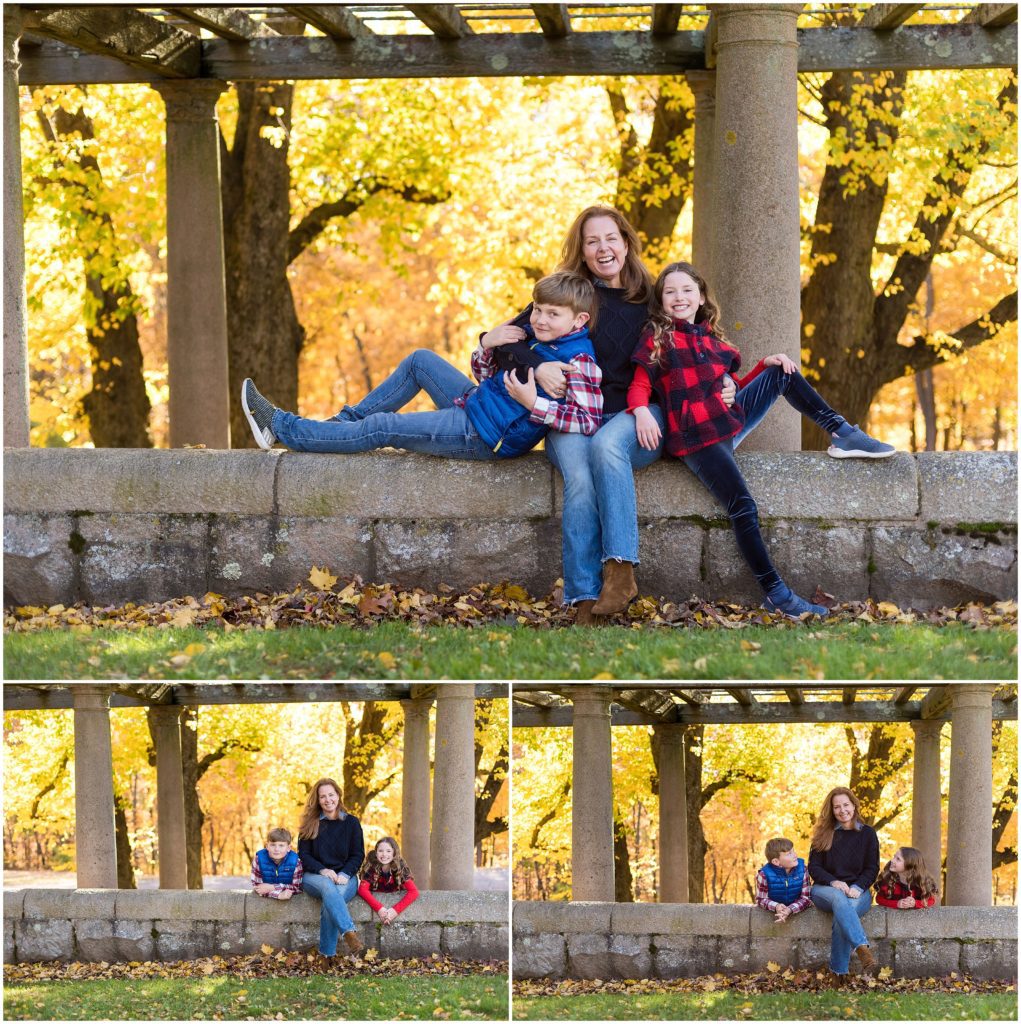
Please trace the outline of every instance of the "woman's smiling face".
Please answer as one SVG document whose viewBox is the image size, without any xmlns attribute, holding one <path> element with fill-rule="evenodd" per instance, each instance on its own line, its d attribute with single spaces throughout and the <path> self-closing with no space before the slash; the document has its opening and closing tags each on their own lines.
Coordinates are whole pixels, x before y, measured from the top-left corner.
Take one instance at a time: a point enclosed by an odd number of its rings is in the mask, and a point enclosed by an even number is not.
<svg viewBox="0 0 1021 1024">
<path fill-rule="evenodd" d="M 838 824 L 839 828 L 851 828 L 855 815 L 854 805 L 849 797 L 843 794 L 838 794 L 832 798 L 832 809 Z"/>
<path fill-rule="evenodd" d="M 611 216 L 600 215 L 591 217 L 585 222 L 582 232 L 582 254 L 587 268 L 594 277 L 602 281 L 609 287 L 621 287 L 620 278 L 628 251 L 628 247 L 615 220 Z"/>
<path fill-rule="evenodd" d="M 340 803 L 340 798 L 339 794 L 333 786 L 324 784 L 319 787 L 318 792 L 319 805 L 322 811 L 330 818 L 335 817 Z"/>
</svg>

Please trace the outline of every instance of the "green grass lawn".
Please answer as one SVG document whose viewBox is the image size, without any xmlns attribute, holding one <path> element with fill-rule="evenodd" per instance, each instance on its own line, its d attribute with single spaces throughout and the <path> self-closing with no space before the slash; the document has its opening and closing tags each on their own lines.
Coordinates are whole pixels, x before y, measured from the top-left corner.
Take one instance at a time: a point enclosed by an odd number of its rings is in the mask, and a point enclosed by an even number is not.
<svg viewBox="0 0 1021 1024">
<path fill-rule="evenodd" d="M 181 978 L 125 980 L 48 981 L 4 985 L 4 1020 L 80 1020 L 233 1020 L 256 1019 L 392 1020 L 413 1019 L 448 1020 L 508 1019 L 508 988 L 506 976 L 476 975 L 454 977 L 420 976 L 350 978 L 319 975 L 311 977 L 240 978 L 227 976 L 189 979 Z"/>
<path fill-rule="evenodd" d="M 815 992 L 748 994 L 732 991 L 615 995 L 588 994 L 565 997 L 514 998 L 514 1018 L 525 1020 L 619 1020 L 636 1019 L 659 1020 L 1017 1020 L 1017 994 L 921 993 L 868 993 Z"/>
<path fill-rule="evenodd" d="M 156 678 L 160 679 L 313 678 L 604 678 L 701 679 L 742 678 L 861 679 L 1016 679 L 1016 633 L 1010 628 L 976 630 L 959 623 L 940 625 L 843 622 L 818 625 L 786 624 L 727 629 L 653 627 L 545 628 L 488 624 L 472 628 L 447 625 L 423 627 L 402 622 L 384 622 L 367 628 L 306 626 L 277 630 L 146 626 L 139 629 L 63 628 L 7 633 L 4 639 L 4 675 L 6 679 Z"/>
</svg>

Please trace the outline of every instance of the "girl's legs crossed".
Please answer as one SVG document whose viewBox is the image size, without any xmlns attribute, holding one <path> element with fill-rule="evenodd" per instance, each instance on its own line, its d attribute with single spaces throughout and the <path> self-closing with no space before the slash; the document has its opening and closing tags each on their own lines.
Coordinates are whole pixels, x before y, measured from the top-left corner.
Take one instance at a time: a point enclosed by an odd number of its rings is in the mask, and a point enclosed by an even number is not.
<svg viewBox="0 0 1021 1024">
<path fill-rule="evenodd" d="M 845 419 L 833 410 L 800 373 L 787 374 L 778 366 L 770 366 L 737 392 L 736 401 L 743 408 L 745 415 L 745 426 L 734 439 L 732 447 L 737 448 L 744 439 L 761 421 L 778 398 L 782 396 L 799 412 L 813 421 L 830 434 L 846 423 Z"/>
<path fill-rule="evenodd" d="M 570 604 L 599 597 L 602 582 L 602 548 L 598 505 L 591 466 L 592 437 L 580 434 L 551 431 L 546 437 L 545 448 L 547 457 L 563 478 L 562 543 L 564 602 Z"/>
</svg>

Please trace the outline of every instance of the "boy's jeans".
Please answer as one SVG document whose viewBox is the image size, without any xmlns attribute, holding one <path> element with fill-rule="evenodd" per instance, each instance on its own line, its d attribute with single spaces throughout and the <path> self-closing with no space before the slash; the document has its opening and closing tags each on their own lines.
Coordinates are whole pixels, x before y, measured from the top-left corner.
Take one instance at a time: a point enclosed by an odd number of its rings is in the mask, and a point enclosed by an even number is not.
<svg viewBox="0 0 1021 1024">
<path fill-rule="evenodd" d="M 357 876 L 352 876 L 343 887 L 336 884 L 330 879 L 319 874 L 308 873 L 303 876 L 303 890 L 322 902 L 320 925 L 319 952 L 325 956 L 332 956 L 336 954 L 339 936 L 353 930 L 355 926 L 350 915 L 347 904 L 356 896 L 359 883 Z"/>
<path fill-rule="evenodd" d="M 270 427 L 281 443 L 293 450 L 311 452 L 356 453 L 391 447 L 462 460 L 491 460 L 497 458 L 477 433 L 464 409 L 452 404 L 475 384 L 466 375 L 430 350 L 417 350 L 403 360 L 392 374 L 355 406 L 347 406 L 329 421 L 316 421 L 277 409 Z M 421 391 L 425 390 L 437 406 L 435 411 L 404 413 L 397 412 Z"/>
<path fill-rule="evenodd" d="M 847 974 L 852 951 L 862 945 L 868 945 L 867 937 L 859 919 L 871 908 L 872 899 L 870 891 L 866 891 L 853 899 L 829 885 L 814 884 L 811 890 L 811 898 L 815 908 L 833 914 L 830 967 L 835 974 Z"/>
</svg>

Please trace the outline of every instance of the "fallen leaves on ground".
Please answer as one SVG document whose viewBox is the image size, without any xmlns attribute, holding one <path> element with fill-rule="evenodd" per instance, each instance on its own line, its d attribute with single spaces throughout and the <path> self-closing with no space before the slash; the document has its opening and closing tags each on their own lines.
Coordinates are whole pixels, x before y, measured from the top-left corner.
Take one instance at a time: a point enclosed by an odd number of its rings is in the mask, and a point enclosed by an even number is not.
<svg viewBox="0 0 1021 1024">
<path fill-rule="evenodd" d="M 312 568 L 312 590 L 300 585 L 292 591 L 230 598 L 210 592 L 199 598 L 190 596 L 162 602 L 99 606 L 88 605 L 18 606 L 4 610 L 4 632 L 26 632 L 40 629 L 105 627 L 130 628 L 213 625 L 226 629 L 274 629 L 308 625 L 368 626 L 385 621 L 401 621 L 425 626 L 442 624 L 469 626 L 518 625 L 546 628 L 568 625 L 573 619 L 573 610 L 561 606 L 562 586 L 536 600 L 518 585 L 481 583 L 463 592 L 441 584 L 434 593 L 420 588 L 404 590 L 393 584 L 367 584 L 357 575 L 336 592 L 332 589 L 338 580 L 325 568 Z M 795 622 L 761 609 L 694 598 L 679 603 L 642 596 L 632 603 L 627 612 L 608 621 L 634 628 L 657 627 L 713 629 L 734 629 L 765 625 L 782 629 L 842 622 L 943 625 L 961 623 L 975 630 L 1016 629 L 1018 606 L 1015 600 L 918 611 L 871 599 L 837 604 L 832 596 L 817 590 L 815 599 L 833 608 L 826 621 L 810 615 L 804 622 Z M 178 653 L 183 666 L 197 651 L 187 649 Z M 752 643 L 747 650 L 757 653 Z"/>
<path fill-rule="evenodd" d="M 656 994 L 716 992 L 728 990 L 744 994 L 777 993 L 831 990 L 828 970 L 795 970 L 789 967 L 782 971 L 778 969 L 759 973 L 732 975 L 716 974 L 669 980 L 655 979 L 603 980 L 520 980 L 513 983 L 513 996 L 521 998 L 555 996 L 559 997 L 596 994 L 616 994 L 630 996 Z M 878 975 L 849 975 L 838 991 L 889 993 L 1009 993 L 1017 991 L 1016 982 L 975 978 L 955 972 L 943 977 L 895 978 L 889 968 L 883 968 Z"/>
<path fill-rule="evenodd" d="M 42 963 L 4 964 L 3 972 L 4 983 L 66 980 L 180 978 L 227 976 L 239 978 L 270 977 L 300 977 L 326 974 L 339 977 L 431 975 L 452 976 L 491 974 L 495 976 L 506 972 L 508 965 L 495 961 L 461 960 L 435 954 L 418 958 L 393 959 L 367 956 L 356 958 L 338 955 L 328 961 L 314 953 L 272 949 L 264 946 L 258 954 L 229 957 L 214 956 L 181 961 L 99 962 L 92 963 L 55 961 Z"/>
</svg>

